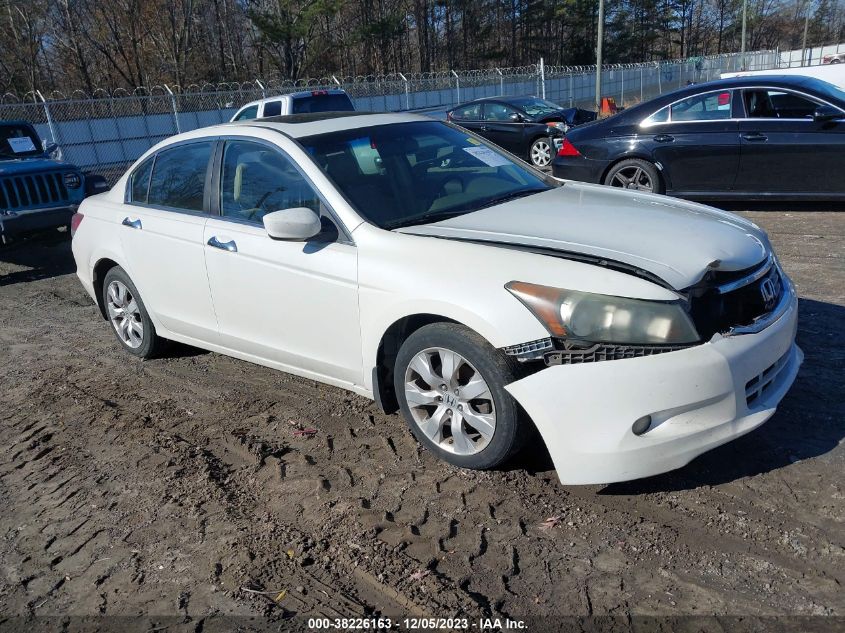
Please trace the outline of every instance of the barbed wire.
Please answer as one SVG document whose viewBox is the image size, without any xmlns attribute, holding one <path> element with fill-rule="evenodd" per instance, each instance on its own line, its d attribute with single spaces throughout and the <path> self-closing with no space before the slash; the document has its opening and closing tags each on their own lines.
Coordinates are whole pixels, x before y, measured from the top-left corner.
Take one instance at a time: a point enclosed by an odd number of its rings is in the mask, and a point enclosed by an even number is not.
<svg viewBox="0 0 845 633">
<path fill-rule="evenodd" d="M 500 78 L 539 74 L 539 63 L 523 66 L 514 67 L 405 73 L 329 76 L 293 80 L 280 78 L 259 79 L 243 82 L 196 82 L 181 86 L 177 84 L 160 84 L 149 86 L 139 86 L 132 89 L 120 87 L 111 89 L 99 86 L 89 93 L 78 88 L 66 94 L 58 90 L 44 91 L 29 91 L 21 95 L 12 91 L 0 94 L 0 104 L 38 103 L 44 101 L 90 100 L 163 96 L 184 96 L 213 93 L 262 92 L 272 94 L 295 91 L 299 89 L 340 88 L 363 91 L 371 91 L 380 86 L 400 87 L 412 83 L 419 84 L 448 85 L 464 83 L 469 84 L 484 81 L 496 81 Z M 690 58 L 637 63 L 602 65 L 603 72 L 649 68 L 671 65 L 698 63 L 735 57 L 735 53 Z M 556 75 L 595 73 L 596 65 L 568 66 L 545 65 L 544 73 Z M 749 57 L 763 53 L 770 54 L 775 51 L 765 50 L 746 53 Z"/>
</svg>

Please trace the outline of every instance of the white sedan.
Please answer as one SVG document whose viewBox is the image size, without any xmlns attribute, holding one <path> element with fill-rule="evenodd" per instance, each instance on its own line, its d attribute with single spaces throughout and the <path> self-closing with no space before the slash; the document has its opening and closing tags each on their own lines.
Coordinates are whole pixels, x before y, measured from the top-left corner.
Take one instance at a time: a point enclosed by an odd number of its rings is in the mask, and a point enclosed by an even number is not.
<svg viewBox="0 0 845 633">
<path fill-rule="evenodd" d="M 80 279 L 127 352 L 146 359 L 157 354 L 166 340 L 178 341 L 344 388 L 377 401 L 386 412 L 400 410 L 419 441 L 443 460 L 467 468 L 495 468 L 520 450 L 549 450 L 562 483 L 604 483 L 643 477 L 680 467 L 707 450 L 749 432 L 769 418 L 795 378 L 803 356 L 795 341 L 798 300 L 763 231 L 751 222 L 719 210 L 658 195 L 555 180 L 457 126 L 412 115 L 334 113 L 209 127 L 173 137 L 147 151 L 109 192 L 86 199 L 74 220 L 73 250 Z"/>
</svg>

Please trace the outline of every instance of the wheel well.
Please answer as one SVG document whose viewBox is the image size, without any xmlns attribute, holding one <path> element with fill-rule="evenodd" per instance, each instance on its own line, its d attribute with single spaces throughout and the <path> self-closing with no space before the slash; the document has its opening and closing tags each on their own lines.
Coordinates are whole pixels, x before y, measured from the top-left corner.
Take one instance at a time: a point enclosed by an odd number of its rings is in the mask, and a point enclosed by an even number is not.
<svg viewBox="0 0 845 633">
<path fill-rule="evenodd" d="M 389 326 L 383 335 L 379 344 L 377 352 L 376 365 L 372 370 L 373 392 L 377 405 L 386 413 L 393 413 L 399 410 L 399 406 L 393 386 L 393 369 L 399 349 L 405 340 L 414 332 L 424 326 L 434 323 L 442 322 L 447 323 L 458 323 L 453 320 L 439 315 L 427 314 L 417 314 L 403 317 Z"/>
<path fill-rule="evenodd" d="M 101 314 L 104 319 L 107 319 L 105 307 L 102 296 L 104 279 L 109 270 L 119 265 L 112 260 L 104 258 L 98 261 L 94 268 L 93 275 L 93 285 L 95 292 L 95 298 Z"/>
<path fill-rule="evenodd" d="M 648 157 L 637 155 L 626 156 L 619 159 L 610 164 L 604 171 L 601 176 L 599 184 L 603 184 L 607 175 L 615 166 L 624 161 L 629 160 L 640 160 L 654 165 L 663 186 L 665 187 L 667 183 L 665 174 L 662 169 L 658 168 L 654 160 Z"/>
</svg>

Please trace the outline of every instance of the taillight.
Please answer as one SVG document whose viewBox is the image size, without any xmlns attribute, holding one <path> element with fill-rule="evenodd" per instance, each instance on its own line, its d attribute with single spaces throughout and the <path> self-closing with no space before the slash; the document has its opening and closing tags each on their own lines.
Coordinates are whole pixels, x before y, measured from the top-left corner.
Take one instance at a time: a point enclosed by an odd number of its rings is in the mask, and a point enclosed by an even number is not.
<svg viewBox="0 0 845 633">
<path fill-rule="evenodd" d="M 73 237 L 82 221 L 84 217 L 82 213 L 76 212 L 71 218 L 70 227 L 70 231 L 71 237 Z"/>
<path fill-rule="evenodd" d="M 565 137 L 563 143 L 556 155 L 562 157 L 567 157 L 580 156 L 580 153 L 570 141 Z"/>
</svg>

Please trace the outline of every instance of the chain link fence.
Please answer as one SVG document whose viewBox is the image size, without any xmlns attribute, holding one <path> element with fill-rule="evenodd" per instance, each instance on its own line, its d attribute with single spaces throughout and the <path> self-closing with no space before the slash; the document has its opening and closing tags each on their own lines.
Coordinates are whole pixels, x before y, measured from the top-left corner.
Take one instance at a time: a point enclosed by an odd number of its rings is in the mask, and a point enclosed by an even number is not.
<svg viewBox="0 0 845 633">
<path fill-rule="evenodd" d="M 56 92 L 45 95 L 38 91 L 20 96 L 12 94 L 0 95 L 0 120 L 25 120 L 34 124 L 41 138 L 59 145 L 64 159 L 82 169 L 103 175 L 112 184 L 146 149 L 174 134 L 228 121 L 241 106 L 254 100 L 295 91 L 341 88 L 348 93 L 359 111 L 421 111 L 442 117 L 446 110 L 461 102 L 498 95 L 538 95 L 568 107 L 595 108 L 595 67 L 558 67 L 539 64 L 523 67 L 359 77 L 333 77 L 296 81 L 279 81 L 139 88 L 131 92 L 121 89 L 110 92 L 99 90 L 90 95 L 79 91 L 66 95 Z M 602 72 L 602 96 L 613 97 L 618 105 L 629 105 L 687 85 L 718 78 L 720 73 L 742 70 L 742 62 L 739 53 L 668 62 L 605 66 Z M 745 54 L 745 69 L 776 68 L 778 59 L 776 51 L 760 51 Z"/>
</svg>

